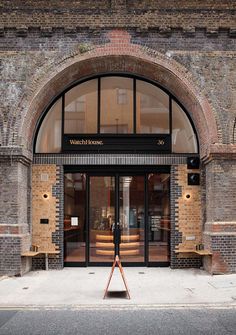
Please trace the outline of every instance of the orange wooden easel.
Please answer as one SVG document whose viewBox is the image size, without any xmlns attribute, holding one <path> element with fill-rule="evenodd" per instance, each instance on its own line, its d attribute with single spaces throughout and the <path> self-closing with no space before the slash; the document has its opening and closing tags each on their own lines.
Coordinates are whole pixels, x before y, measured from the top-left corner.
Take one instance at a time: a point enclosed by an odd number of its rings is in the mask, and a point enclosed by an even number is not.
<svg viewBox="0 0 236 335">
<path fill-rule="evenodd" d="M 112 276 L 114 272 L 114 270 L 116 266 L 116 264 L 119 268 L 121 275 L 123 281 L 126 289 L 126 293 L 129 300 L 130 299 L 130 295 L 129 291 L 125 277 L 124 272 L 122 267 L 121 262 L 118 255 L 116 255 L 112 267 L 111 271 L 106 288 L 104 294 L 103 299 L 105 299 L 107 295 L 109 286 L 111 281 Z"/>
</svg>

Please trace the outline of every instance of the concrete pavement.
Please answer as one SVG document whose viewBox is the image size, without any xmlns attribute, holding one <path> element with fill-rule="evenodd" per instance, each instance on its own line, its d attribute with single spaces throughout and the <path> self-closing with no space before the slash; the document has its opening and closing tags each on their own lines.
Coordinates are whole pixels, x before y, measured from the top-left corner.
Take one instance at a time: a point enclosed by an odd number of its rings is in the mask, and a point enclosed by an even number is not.
<svg viewBox="0 0 236 335">
<path fill-rule="evenodd" d="M 65 268 L 62 270 L 34 271 L 30 272 L 22 277 L 0 277 L 0 307 L 3 308 L 52 308 L 92 308 L 101 307 L 126 308 L 142 306 L 144 308 L 161 307 L 208 306 L 212 305 L 222 307 L 231 307 L 236 308 L 236 274 L 212 276 L 200 269 L 172 270 L 169 268 L 144 268 L 138 267 L 124 268 L 127 281 L 131 296 L 131 300 L 126 299 L 125 297 L 113 295 L 104 300 L 103 296 L 110 271 L 110 267 L 90 267 L 86 268 Z M 124 286 L 120 274 L 116 267 L 110 286 L 110 291 L 124 291 Z"/>
</svg>

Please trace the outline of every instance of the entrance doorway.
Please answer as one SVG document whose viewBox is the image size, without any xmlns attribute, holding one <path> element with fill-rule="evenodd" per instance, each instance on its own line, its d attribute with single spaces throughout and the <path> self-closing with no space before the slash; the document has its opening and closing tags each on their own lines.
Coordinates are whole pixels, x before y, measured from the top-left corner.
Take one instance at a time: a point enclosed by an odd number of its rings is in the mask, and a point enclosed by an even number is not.
<svg viewBox="0 0 236 335">
<path fill-rule="evenodd" d="M 70 171 L 65 171 L 64 214 L 64 263 L 69 266 L 102 265 L 110 265 L 114 259 L 113 228 L 115 223 L 119 223 L 121 232 L 120 257 L 123 265 L 143 265 L 169 266 L 170 228 L 170 189 L 169 184 L 170 176 L 168 167 L 161 171 L 149 170 L 139 172 L 138 169 L 120 169 L 114 172 L 104 171 L 84 171 L 70 168 Z"/>
</svg>

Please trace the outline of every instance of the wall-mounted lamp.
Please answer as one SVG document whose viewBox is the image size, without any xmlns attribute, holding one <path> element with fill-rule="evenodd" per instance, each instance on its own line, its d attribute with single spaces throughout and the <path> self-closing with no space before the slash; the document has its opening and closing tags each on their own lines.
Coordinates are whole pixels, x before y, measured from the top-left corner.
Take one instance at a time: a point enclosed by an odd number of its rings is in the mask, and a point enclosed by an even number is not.
<svg viewBox="0 0 236 335">
<path fill-rule="evenodd" d="M 44 195 L 43 193 L 43 198 L 46 199 L 48 199 L 49 195 L 45 193 Z"/>
<path fill-rule="evenodd" d="M 200 185 L 200 174 L 198 173 L 188 173 L 188 185 Z"/>
<path fill-rule="evenodd" d="M 187 168 L 190 169 L 199 169 L 200 164 L 200 160 L 198 156 L 194 157 L 196 156 L 192 157 L 187 157 Z"/>
</svg>

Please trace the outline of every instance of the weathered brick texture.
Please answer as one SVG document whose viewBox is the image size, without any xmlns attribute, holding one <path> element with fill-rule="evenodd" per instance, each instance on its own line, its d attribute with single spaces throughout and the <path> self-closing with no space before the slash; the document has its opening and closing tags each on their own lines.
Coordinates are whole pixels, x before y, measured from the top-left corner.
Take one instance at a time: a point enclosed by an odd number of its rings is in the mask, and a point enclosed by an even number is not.
<svg viewBox="0 0 236 335">
<path fill-rule="evenodd" d="M 24 3 L 16 1 L 1 1 L 1 10 L 3 14 L 0 21 L 1 26 L 13 27 L 17 27 L 19 36 L 24 36 L 27 27 L 42 27 L 47 36 L 51 36 L 51 31 L 52 27 L 69 27 L 67 28 L 86 27 L 96 29 L 103 27 L 121 27 L 123 28 L 138 27 L 145 30 L 149 27 L 159 27 L 165 33 L 169 31 L 170 27 L 184 27 L 191 33 L 191 28 L 198 27 L 207 27 L 210 34 L 214 34 L 218 27 L 227 27 L 235 25 L 234 17 L 235 3 L 233 0 L 216 1 L 208 0 L 199 2 L 186 0 L 177 1 L 173 0 L 166 2 L 160 0 L 154 1 L 125 1 L 123 0 L 71 1 L 70 2 L 61 0 L 57 1 L 28 1 Z"/>
<path fill-rule="evenodd" d="M 195 249 L 198 244 L 202 243 L 202 230 L 201 207 L 201 190 L 200 185 L 188 185 L 188 173 L 198 172 L 200 171 L 187 169 L 186 165 L 180 165 L 176 166 L 172 166 L 171 181 L 171 220 L 172 224 L 171 231 L 171 268 L 188 267 L 199 267 L 201 264 L 201 259 L 197 256 L 193 256 L 193 254 L 176 254 L 174 250 L 183 249 L 183 250 L 190 249 Z"/>
<path fill-rule="evenodd" d="M 55 166 L 57 165 L 33 165 L 32 172 L 32 244 L 39 246 L 39 249 L 51 251 L 55 251 L 60 250 L 62 254 L 63 250 L 62 246 L 63 242 L 63 235 L 59 233 L 61 229 L 60 224 L 61 223 L 59 214 L 63 209 L 60 203 L 60 185 L 64 183 L 61 179 L 60 169 Z M 62 261 L 62 255 L 56 255 L 49 255 L 49 268 L 60 268 Z M 44 256 L 40 255 L 37 258 L 33 259 L 33 268 L 44 268 L 45 264 L 44 260 Z M 48 224 L 44 224 L 40 223 L 40 219 L 49 219 Z M 47 198 L 43 197 L 47 195 Z"/>
<path fill-rule="evenodd" d="M 21 257 L 20 255 L 24 248 L 28 248 L 30 243 L 30 219 L 29 215 L 30 193 L 30 173 L 29 166 L 24 164 L 17 158 L 16 158 L 13 152 L 4 159 L 0 158 L 0 236 L 0 274 L 18 275 L 21 274 Z"/>
<path fill-rule="evenodd" d="M 176 222 L 175 220 L 176 229 L 180 232 L 182 236 L 182 240 L 178 247 L 182 249 L 189 249 L 194 248 L 196 244 L 202 243 L 202 233 L 201 210 L 201 202 L 200 185 L 188 185 L 187 181 L 188 179 L 188 173 L 195 173 L 200 171 L 187 169 L 186 165 L 179 165 L 177 169 L 177 183 L 181 190 L 175 202 L 175 205 L 178 209 L 178 213 L 176 216 Z M 189 237 L 194 238 L 193 240 L 188 240 Z"/>
<path fill-rule="evenodd" d="M 206 263 L 205 265 L 209 272 L 214 273 L 232 273 L 236 272 L 236 224 L 235 207 L 236 191 L 235 187 L 236 183 L 236 162 L 233 160 L 228 160 L 226 161 L 217 159 L 210 162 L 206 167 L 206 220 L 204 232 L 204 242 L 207 248 L 211 249 L 213 254 L 212 259 L 212 263 Z"/>
<path fill-rule="evenodd" d="M 166 1 L 156 0 L 137 1 L 131 0 L 65 1 L 61 0 L 39 1 L 2 0 L 0 4 L 0 203 L 0 240 L 5 242 L 0 246 L 1 273 L 18 274 L 26 265 L 22 263 L 17 250 L 28 250 L 31 243 L 31 232 L 32 228 L 30 164 L 32 156 L 35 133 L 40 120 L 48 105 L 67 87 L 87 77 L 103 73 L 131 73 L 153 80 L 173 94 L 187 110 L 195 126 L 199 140 L 202 163 L 202 185 L 201 219 L 204 227 L 204 242 L 213 253 L 212 262 L 205 265 L 211 272 L 235 272 L 234 228 L 236 215 L 235 196 L 235 171 L 236 149 L 235 137 L 236 73 L 236 6 L 234 0 L 213 1 L 175 0 Z M 56 178 L 52 193 L 56 192 L 56 212 L 58 228 L 52 234 L 52 243 L 61 248 L 63 233 L 60 225 L 63 205 L 62 178 L 63 166 L 57 167 Z M 179 193 L 184 192 L 185 186 L 179 183 L 178 166 L 173 183 L 173 198 L 181 208 L 187 208 Z M 172 234 L 174 246 L 183 242 L 189 228 L 181 225 Z M 172 263 L 181 266 L 199 266 L 199 259 L 178 259 L 175 255 Z M 182 222 L 186 220 L 172 203 L 173 218 Z M 62 267 L 62 255 L 51 259 L 51 267 Z M 51 157 L 52 160 L 65 162 L 66 158 Z M 75 162 L 80 160 L 79 156 L 72 158 Z M 13 252 L 10 259 L 7 250 Z M 217 226 L 219 231 L 211 230 Z"/>
<path fill-rule="evenodd" d="M 55 245 L 52 241 L 52 234 L 56 229 L 56 213 L 57 199 L 53 196 L 52 192 L 52 188 L 56 183 L 56 166 L 41 166 L 33 165 L 32 170 L 32 236 L 32 244 L 39 245 L 41 249 L 55 251 Z M 39 220 L 44 218 L 49 220 L 48 224 L 41 224 Z"/>
<path fill-rule="evenodd" d="M 19 236 L 13 235 L 0 235 L 0 275 L 20 275 L 21 273 L 21 240 Z"/>
</svg>

